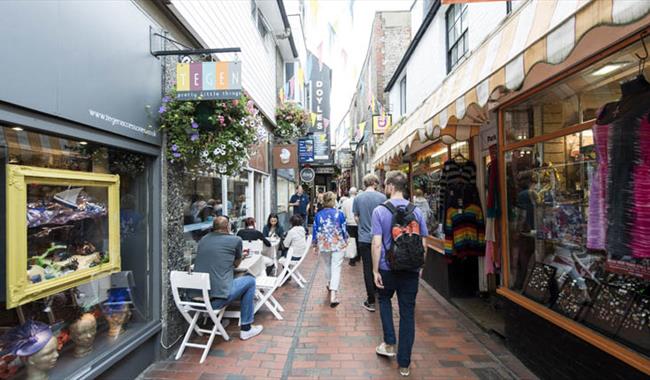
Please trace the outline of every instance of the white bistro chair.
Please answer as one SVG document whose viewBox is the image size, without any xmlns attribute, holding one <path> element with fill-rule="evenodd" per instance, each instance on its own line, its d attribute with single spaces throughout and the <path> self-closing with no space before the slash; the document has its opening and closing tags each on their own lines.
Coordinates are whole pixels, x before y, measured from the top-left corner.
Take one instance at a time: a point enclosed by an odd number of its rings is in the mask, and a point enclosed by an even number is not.
<svg viewBox="0 0 650 380">
<path fill-rule="evenodd" d="M 255 313 L 264 305 L 269 309 L 278 320 L 284 319 L 280 313 L 285 311 L 280 304 L 273 296 L 274 291 L 279 288 L 288 274 L 288 268 L 283 266 L 283 269 L 278 276 L 262 276 L 256 277 L 256 294 L 258 299 L 254 309 Z"/>
<path fill-rule="evenodd" d="M 304 288 L 307 281 L 298 270 L 301 265 L 305 259 L 311 247 L 312 239 L 311 234 L 307 239 L 306 248 L 302 255 L 300 259 L 295 261 L 290 259 L 292 256 L 292 248 L 290 248 L 286 256 L 280 260 L 280 264 L 287 268 L 287 273 L 285 277 L 282 281 L 281 286 L 291 277 L 301 288 Z"/>
<path fill-rule="evenodd" d="M 209 294 L 210 286 L 209 274 L 196 272 L 190 273 L 183 271 L 172 271 L 170 274 L 170 283 L 175 303 L 179 311 L 189 324 L 189 326 L 175 358 L 177 360 L 181 357 L 186 347 L 203 348 L 204 350 L 200 360 L 200 364 L 204 362 L 212 345 L 215 335 L 221 335 L 226 342 L 230 339 L 222 324 L 222 320 L 226 307 L 215 311 L 212 307 Z M 202 329 L 197 324 L 198 319 L 202 314 L 209 316 L 214 324 L 213 330 Z M 189 342 L 192 332 L 196 332 L 200 337 L 204 334 L 209 334 L 208 342 L 205 345 Z M 191 298 L 187 300 L 181 299 L 179 289 L 200 291 L 203 296 Z"/>
<path fill-rule="evenodd" d="M 263 242 L 260 240 L 249 241 L 243 240 L 243 250 L 249 250 L 251 254 L 263 254 L 264 246 Z M 274 259 L 264 256 L 262 258 L 264 262 L 265 267 L 269 267 L 274 265 Z"/>
</svg>

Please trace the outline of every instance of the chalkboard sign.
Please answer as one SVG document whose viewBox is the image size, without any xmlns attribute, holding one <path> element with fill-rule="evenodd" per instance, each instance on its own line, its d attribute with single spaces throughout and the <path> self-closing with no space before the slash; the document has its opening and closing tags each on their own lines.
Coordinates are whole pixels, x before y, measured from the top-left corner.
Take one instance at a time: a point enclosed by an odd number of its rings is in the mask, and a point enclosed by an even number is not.
<svg viewBox="0 0 650 380">
<path fill-rule="evenodd" d="M 556 289 L 555 278 L 556 268 L 542 263 L 536 263 L 529 275 L 528 280 L 522 293 L 527 297 L 540 303 L 546 304 L 552 299 L 552 287 Z"/>
<path fill-rule="evenodd" d="M 608 284 L 603 284 L 594 301 L 593 305 L 586 314 L 584 322 L 587 325 L 611 336 L 616 334 L 627 313 L 634 298 L 635 293 L 629 289 L 619 286 Z"/>
</svg>

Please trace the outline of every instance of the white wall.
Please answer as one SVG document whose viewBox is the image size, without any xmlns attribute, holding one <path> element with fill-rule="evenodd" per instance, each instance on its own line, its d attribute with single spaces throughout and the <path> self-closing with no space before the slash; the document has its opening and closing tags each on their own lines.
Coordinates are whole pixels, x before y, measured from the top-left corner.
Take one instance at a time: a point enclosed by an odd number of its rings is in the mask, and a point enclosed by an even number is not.
<svg viewBox="0 0 650 380">
<path fill-rule="evenodd" d="M 251 15 L 251 1 L 226 0 L 216 1 L 191 1 L 171 0 L 176 12 L 185 22 L 187 27 L 194 32 L 195 36 L 209 48 L 239 47 L 243 50 L 239 55 L 242 65 L 242 86 L 251 96 L 265 114 L 275 121 L 276 91 L 276 72 L 275 45 L 270 31 L 263 40 Z M 231 60 L 235 59 L 235 54 L 219 54 L 219 60 Z"/>
<path fill-rule="evenodd" d="M 437 89 L 447 76 L 446 43 L 446 13 L 449 6 L 443 4 L 436 14 L 409 60 L 400 77 L 407 75 L 407 111 L 406 115 L 410 115 L 421 103 Z M 488 2 L 486 3 L 469 3 L 467 18 L 469 44 L 468 55 L 479 46 L 506 17 L 506 4 L 502 2 Z M 399 80 L 397 80 L 389 92 L 389 99 L 395 120 L 399 120 L 400 97 Z M 422 19 L 423 0 L 419 0 L 413 6 L 411 15 L 412 25 L 419 25 Z M 417 31 L 417 26 L 412 29 L 413 36 Z M 513 4 L 514 9 L 521 4 Z"/>
</svg>

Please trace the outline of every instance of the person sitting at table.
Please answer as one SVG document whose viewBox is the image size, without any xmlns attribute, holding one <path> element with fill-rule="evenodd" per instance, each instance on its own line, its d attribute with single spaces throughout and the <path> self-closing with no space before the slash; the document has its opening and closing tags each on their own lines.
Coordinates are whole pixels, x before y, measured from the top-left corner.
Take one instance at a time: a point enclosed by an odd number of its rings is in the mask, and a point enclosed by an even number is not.
<svg viewBox="0 0 650 380">
<path fill-rule="evenodd" d="M 278 215 L 274 213 L 271 213 L 268 218 L 266 224 L 263 229 L 263 236 L 268 238 L 273 237 L 284 238 L 284 231 L 282 227 L 279 223 Z"/>
<path fill-rule="evenodd" d="M 249 217 L 244 219 L 244 225 L 245 227 L 237 232 L 237 236 L 241 237 L 242 240 L 249 241 L 261 240 L 266 247 L 270 247 L 271 245 L 270 241 L 265 237 L 263 233 L 256 229 L 256 222 L 253 217 Z"/>
<path fill-rule="evenodd" d="M 240 336 L 241 340 L 247 340 L 260 334 L 264 327 L 260 325 L 253 325 L 254 317 L 254 301 L 256 286 L 255 277 L 245 275 L 234 279 L 234 270 L 242 261 L 242 239 L 236 236 L 230 235 L 228 218 L 218 215 L 213 222 L 213 231 L 202 238 L 198 245 L 197 254 L 194 265 L 194 272 L 209 273 L 211 287 L 209 293 L 213 309 L 220 309 L 236 301 L 240 301 L 241 305 L 240 328 Z"/>
<path fill-rule="evenodd" d="M 303 219 L 299 214 L 295 214 L 289 219 L 292 227 L 287 233 L 283 241 L 284 248 L 293 248 L 291 260 L 294 261 L 300 260 L 307 248 L 306 236 L 306 232 L 303 226 Z"/>
<path fill-rule="evenodd" d="M 256 229 L 256 222 L 253 217 L 249 217 L 244 219 L 245 228 L 239 230 L 237 234 L 242 240 L 247 241 L 252 241 L 261 240 L 266 247 L 270 248 L 271 244 L 269 240 L 263 235 L 263 233 Z M 274 260 L 268 257 L 264 257 L 264 262 L 267 269 L 267 274 L 271 273 L 270 272 L 270 268 L 274 265 Z"/>
</svg>

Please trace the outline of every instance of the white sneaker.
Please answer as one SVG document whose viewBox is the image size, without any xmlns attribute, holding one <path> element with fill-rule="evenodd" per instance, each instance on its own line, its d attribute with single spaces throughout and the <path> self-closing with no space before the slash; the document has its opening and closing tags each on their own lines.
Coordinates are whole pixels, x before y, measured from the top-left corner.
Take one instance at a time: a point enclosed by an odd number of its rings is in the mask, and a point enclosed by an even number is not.
<svg viewBox="0 0 650 380">
<path fill-rule="evenodd" d="M 243 340 L 247 340 L 252 338 L 260 334 L 263 330 L 263 326 L 259 325 L 251 325 L 251 326 L 250 330 L 246 331 L 240 331 L 240 339 Z"/>
<path fill-rule="evenodd" d="M 378 346 L 376 348 L 376 353 L 379 355 L 389 357 L 394 357 L 396 356 L 395 349 L 394 345 L 389 345 L 384 342 L 383 342 Z"/>
</svg>

